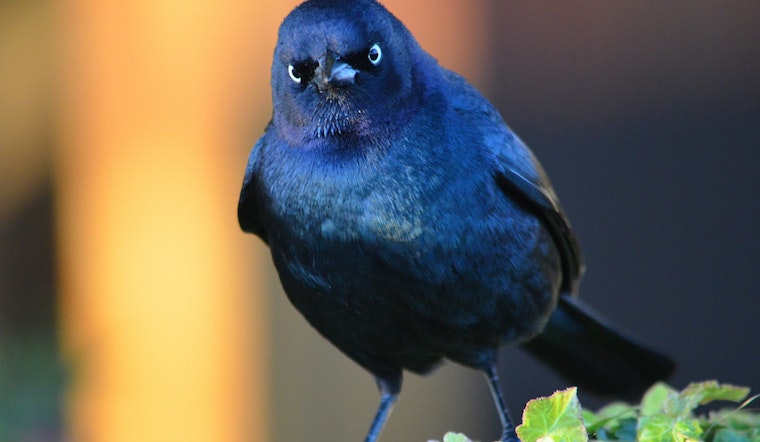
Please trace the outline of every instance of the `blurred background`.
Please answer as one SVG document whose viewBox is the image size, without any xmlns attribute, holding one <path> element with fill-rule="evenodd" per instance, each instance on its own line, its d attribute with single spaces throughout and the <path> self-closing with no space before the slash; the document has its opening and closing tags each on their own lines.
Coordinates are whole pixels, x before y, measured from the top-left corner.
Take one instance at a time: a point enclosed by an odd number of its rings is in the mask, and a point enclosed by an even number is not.
<svg viewBox="0 0 760 442">
<path fill-rule="evenodd" d="M 136 0 L 132 2 L 1 0 L 0 13 L 0 441 L 302 441 L 357 441 L 363 437 L 379 399 L 372 378 L 315 333 L 285 300 L 263 243 L 238 231 L 235 207 L 248 153 L 271 115 L 269 69 L 278 23 L 297 2 Z M 672 385 L 713 378 L 759 389 L 760 207 L 760 3 L 749 0 L 726 2 L 507 2 L 495 0 L 384 1 L 441 63 L 464 74 L 500 109 L 507 122 L 532 147 L 551 176 L 584 249 L 589 268 L 581 292 L 586 300 L 644 341 L 676 357 L 680 364 Z M 409 375 L 383 440 L 425 441 L 455 429 L 485 441 L 498 435 L 498 420 L 480 374 L 449 363 L 427 378 Z M 515 349 L 504 349 L 501 362 L 502 383 L 516 419 L 526 400 L 566 386 L 563 381 Z M 581 403 L 595 408 L 605 401 L 581 393 Z"/>
</svg>

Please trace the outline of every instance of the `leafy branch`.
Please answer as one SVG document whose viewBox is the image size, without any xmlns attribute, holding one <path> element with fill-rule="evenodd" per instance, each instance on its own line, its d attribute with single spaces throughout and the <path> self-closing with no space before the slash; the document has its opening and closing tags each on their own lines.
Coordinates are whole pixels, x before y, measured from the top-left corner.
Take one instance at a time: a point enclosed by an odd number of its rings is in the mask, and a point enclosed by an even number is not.
<svg viewBox="0 0 760 442">
<path fill-rule="evenodd" d="M 748 399 L 749 388 L 723 384 L 713 380 L 690 384 L 679 392 L 663 383 L 656 384 L 649 389 L 638 406 L 616 401 L 595 412 L 582 409 L 577 397 L 577 389 L 574 387 L 559 391 L 548 397 L 537 398 L 528 402 L 523 413 L 523 423 L 517 427 L 517 434 L 523 442 L 581 442 L 585 441 L 634 442 L 760 442 L 760 413 L 749 409 L 749 405 L 760 397 L 756 395 Z M 705 415 L 697 414 L 697 408 L 715 401 L 726 401 L 740 403 L 736 408 L 710 412 Z M 444 437 L 444 442 L 472 442 L 465 435 L 450 433 Z"/>
</svg>

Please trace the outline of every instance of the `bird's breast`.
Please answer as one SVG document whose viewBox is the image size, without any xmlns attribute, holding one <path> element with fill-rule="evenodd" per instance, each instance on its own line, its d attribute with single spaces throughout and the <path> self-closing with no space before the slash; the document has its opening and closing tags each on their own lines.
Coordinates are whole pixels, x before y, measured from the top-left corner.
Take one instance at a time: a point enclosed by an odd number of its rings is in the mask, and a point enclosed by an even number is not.
<svg viewBox="0 0 760 442">
<path fill-rule="evenodd" d="M 354 243 L 361 241 L 376 243 L 391 242 L 396 243 L 413 242 L 423 236 L 429 226 L 431 211 L 442 194 L 444 181 L 434 176 L 428 178 L 421 184 L 419 170 L 399 164 L 392 168 L 361 164 L 345 166 L 345 171 L 334 166 L 326 168 L 298 168 L 302 173 L 289 175 L 278 173 L 270 177 L 270 188 L 275 189 L 270 199 L 278 227 L 289 229 L 299 238 L 320 241 L 347 242 Z"/>
</svg>

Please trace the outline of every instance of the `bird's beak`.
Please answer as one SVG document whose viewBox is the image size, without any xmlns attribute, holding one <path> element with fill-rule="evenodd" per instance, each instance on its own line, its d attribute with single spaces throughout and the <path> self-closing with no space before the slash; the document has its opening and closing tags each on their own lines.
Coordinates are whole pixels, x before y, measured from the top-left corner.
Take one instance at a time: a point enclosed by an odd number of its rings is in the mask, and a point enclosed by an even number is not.
<svg viewBox="0 0 760 442">
<path fill-rule="evenodd" d="M 321 91 L 331 88 L 346 86 L 354 83 L 355 76 L 358 71 L 353 68 L 348 64 L 341 60 L 340 56 L 332 51 L 329 50 L 317 60 L 319 64 L 315 71 L 313 81 L 319 89 Z"/>
</svg>

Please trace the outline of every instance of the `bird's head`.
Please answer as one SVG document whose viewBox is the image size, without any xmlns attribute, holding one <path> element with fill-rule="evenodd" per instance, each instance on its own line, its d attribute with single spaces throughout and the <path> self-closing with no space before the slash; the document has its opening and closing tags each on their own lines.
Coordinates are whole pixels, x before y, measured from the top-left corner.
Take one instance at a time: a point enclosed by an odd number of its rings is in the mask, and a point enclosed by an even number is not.
<svg viewBox="0 0 760 442">
<path fill-rule="evenodd" d="M 430 57 L 422 51 L 404 25 L 375 0 L 311 0 L 302 4 L 287 16 L 280 28 L 272 68 L 272 84 L 275 128 L 293 145 L 307 145 L 311 140 L 371 136 L 386 131 L 389 126 L 402 120 L 417 106 L 424 91 L 417 73 L 422 62 Z"/>
</svg>

